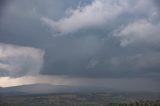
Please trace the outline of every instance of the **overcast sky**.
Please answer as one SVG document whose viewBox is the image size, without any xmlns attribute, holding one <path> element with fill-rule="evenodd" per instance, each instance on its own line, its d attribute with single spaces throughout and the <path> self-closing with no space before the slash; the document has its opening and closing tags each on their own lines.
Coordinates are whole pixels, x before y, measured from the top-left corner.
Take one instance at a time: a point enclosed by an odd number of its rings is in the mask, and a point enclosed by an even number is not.
<svg viewBox="0 0 160 106">
<path fill-rule="evenodd" d="M 36 83 L 50 83 L 58 85 L 84 85 L 104 86 L 109 88 L 132 91 L 153 91 L 160 92 L 160 83 L 159 85 L 160 77 L 160 0 L 66 0 L 14 0 L 8 1 L 2 0 L 0 3 L 0 86 L 6 87 L 7 86 L 11 86 Z"/>
</svg>

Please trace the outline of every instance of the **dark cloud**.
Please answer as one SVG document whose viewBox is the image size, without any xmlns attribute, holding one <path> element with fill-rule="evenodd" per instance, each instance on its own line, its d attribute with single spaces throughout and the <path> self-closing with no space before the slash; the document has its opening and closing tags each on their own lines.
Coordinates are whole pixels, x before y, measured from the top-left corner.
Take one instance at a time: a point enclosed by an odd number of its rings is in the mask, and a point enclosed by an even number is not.
<svg viewBox="0 0 160 106">
<path fill-rule="evenodd" d="M 0 17 L 1 17 L 4 9 L 6 5 L 9 1 L 10 0 L 0 0 Z"/>
<path fill-rule="evenodd" d="M 159 0 L 155 0 L 153 1 L 157 4 L 156 5 L 160 7 L 160 1 Z"/>
<path fill-rule="evenodd" d="M 5 4 L 6 4 L 7 0 L 1 0 L 0 3 L 0 8 L 2 9 Z"/>
<path fill-rule="evenodd" d="M 123 41 L 131 41 L 131 45 L 124 47 L 120 46 L 122 39 L 112 36 L 115 30 L 119 28 L 127 26 L 135 21 L 143 19 L 149 19 L 150 13 L 141 7 L 137 7 L 137 10 L 133 10 L 133 8 L 129 8 L 125 9 L 125 11 L 115 15 L 111 18 L 114 20 L 102 26 L 91 26 L 91 28 L 87 28 L 79 30 L 75 32 L 69 33 L 59 36 L 55 37 L 54 35 L 56 34 L 53 29 L 50 28 L 40 20 L 42 16 L 45 16 L 55 20 L 65 17 L 65 13 L 66 9 L 71 8 L 76 9 L 76 7 L 79 3 L 79 1 L 73 0 L 66 1 L 54 0 L 28 0 L 26 1 L 22 0 L 18 0 L 13 3 L 10 9 L 6 10 L 6 14 L 1 17 L 0 32 L 0 42 L 19 45 L 39 48 L 45 51 L 44 62 L 44 66 L 42 70 L 41 69 L 41 74 L 50 75 L 65 75 L 73 77 L 95 77 L 99 78 L 104 77 L 143 77 L 141 76 L 148 77 L 157 73 L 160 68 L 158 64 L 159 64 L 159 52 L 151 49 L 146 52 L 149 54 L 145 54 L 146 50 L 143 49 L 153 45 L 155 47 L 149 47 L 159 49 L 159 37 L 157 37 L 156 43 L 152 41 L 150 37 L 145 37 L 146 34 L 143 34 L 144 39 L 149 39 L 146 43 L 142 38 L 141 42 L 138 37 L 130 38 L 130 36 L 125 36 L 125 40 L 124 38 Z M 90 4 L 91 0 L 87 0 L 84 5 Z M 159 0 L 155 0 L 158 5 Z M 158 26 L 153 25 L 153 29 Z M 137 40 L 138 38 L 138 43 L 132 40 Z M 1 5 L 3 6 L 5 0 L 1 0 L 4 2 Z M 140 53 L 142 56 L 137 57 Z M 4 71 L 0 72 L 3 74 L 4 75 Z M 101 16 L 103 18 L 103 14 L 100 14 Z M 152 7 L 146 7 L 150 9 Z M 85 23 L 86 16 L 84 20 Z M 69 25 L 71 23 L 66 23 Z M 143 41 L 143 46 L 141 46 Z M 105 15 L 106 17 L 109 15 Z M 151 32 L 150 30 L 147 31 Z"/>
</svg>

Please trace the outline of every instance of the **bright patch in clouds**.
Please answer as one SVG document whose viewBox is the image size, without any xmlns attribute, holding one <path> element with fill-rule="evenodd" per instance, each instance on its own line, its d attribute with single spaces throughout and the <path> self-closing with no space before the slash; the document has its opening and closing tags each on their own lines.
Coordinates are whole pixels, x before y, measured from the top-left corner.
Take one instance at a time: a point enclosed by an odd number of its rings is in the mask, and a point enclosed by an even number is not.
<svg viewBox="0 0 160 106">
<path fill-rule="evenodd" d="M 121 21 L 121 17 L 126 19 L 124 23 L 126 23 L 129 17 L 131 18 L 134 16 L 135 19 L 139 17 L 140 18 L 147 16 L 154 17 L 155 19 L 155 15 L 159 12 L 156 11 L 159 11 L 155 8 L 154 3 L 149 0 L 137 0 L 133 1 L 127 0 L 95 0 L 90 4 L 89 4 L 86 6 L 79 6 L 75 9 L 73 9 L 69 8 L 66 12 L 66 15 L 57 21 L 55 21 L 45 16 L 43 17 L 41 17 L 42 22 L 46 23 L 47 25 L 56 31 L 63 34 L 74 32 L 78 31 L 78 30 L 87 28 L 88 27 L 98 27 L 100 26 L 105 27 L 109 27 L 115 24 L 116 23 L 121 23 L 118 21 Z"/>
<path fill-rule="evenodd" d="M 0 76 L 4 76 L 17 77 L 32 74 L 32 75 L 37 74 L 39 74 L 39 72 L 41 69 L 43 65 L 43 59 L 44 51 L 39 49 L 28 47 L 24 47 L 15 45 L 3 44 L 1 42 L 0 47 Z"/>
<path fill-rule="evenodd" d="M 140 20 L 129 24 L 125 27 L 120 30 L 117 34 L 116 36 L 118 36 L 121 40 L 121 46 L 126 46 L 130 44 L 132 44 L 136 45 L 137 43 L 141 45 L 141 44 L 146 45 L 155 46 L 159 45 L 160 39 L 160 35 L 159 37 L 160 31 L 160 24 L 155 24 L 150 21 L 144 20 Z"/>
<path fill-rule="evenodd" d="M 70 9 L 67 11 L 66 12 L 66 16 L 61 19 L 57 21 L 55 21 L 46 17 L 42 17 L 41 20 L 57 31 L 61 33 L 68 33 L 76 31 L 80 29 L 82 29 L 88 27 L 105 25 L 107 23 L 114 20 L 124 9 L 127 9 L 128 5 L 126 1 L 127 0 L 124 0 L 124 3 L 116 3 L 112 1 L 108 0 L 95 0 L 93 3 L 84 7 L 79 7 L 76 9 Z"/>
</svg>

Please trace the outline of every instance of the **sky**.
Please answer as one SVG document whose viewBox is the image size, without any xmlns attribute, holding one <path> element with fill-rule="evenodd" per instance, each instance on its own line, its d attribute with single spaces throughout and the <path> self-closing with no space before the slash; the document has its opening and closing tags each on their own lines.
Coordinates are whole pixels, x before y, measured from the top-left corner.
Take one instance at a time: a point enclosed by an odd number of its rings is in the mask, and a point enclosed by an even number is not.
<svg viewBox="0 0 160 106">
<path fill-rule="evenodd" d="M 145 91 L 160 92 L 160 29 L 160 0 L 81 0 L 14 0 L 1 0 L 0 3 L 0 86 L 5 87 L 22 85 L 26 84 L 43 83 L 49 83 L 55 85 L 68 85 L 95 86 L 112 88 L 114 89 L 128 91 Z"/>
</svg>

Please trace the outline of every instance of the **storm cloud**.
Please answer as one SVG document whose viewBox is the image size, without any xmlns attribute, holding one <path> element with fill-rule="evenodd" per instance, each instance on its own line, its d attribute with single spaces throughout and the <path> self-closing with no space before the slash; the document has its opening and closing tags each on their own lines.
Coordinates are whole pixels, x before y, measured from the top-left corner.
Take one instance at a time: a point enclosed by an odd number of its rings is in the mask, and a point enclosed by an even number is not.
<svg viewBox="0 0 160 106">
<path fill-rule="evenodd" d="M 69 78 L 89 78 L 93 79 L 108 78 L 116 79 L 127 78 L 134 78 L 132 79 L 141 78 L 159 80 L 160 74 L 160 34 L 160 12 L 159 14 L 160 5 L 159 0 L 116 0 L 68 0 L 67 2 L 64 0 L 23 0 L 14 0 L 3 9 L 4 14 L 1 14 L 0 23 L 0 55 L 1 57 L 2 53 L 8 56 L 4 58 L 0 57 L 0 75 L 2 77 L 6 76 L 11 77 L 23 77 L 37 73 L 43 76 L 66 76 Z M 13 54 L 8 54 L 9 52 L 13 52 Z"/>
</svg>

